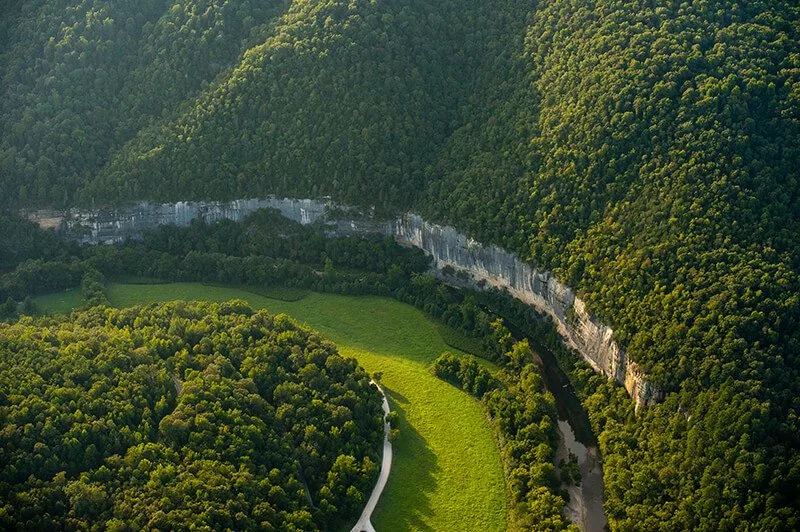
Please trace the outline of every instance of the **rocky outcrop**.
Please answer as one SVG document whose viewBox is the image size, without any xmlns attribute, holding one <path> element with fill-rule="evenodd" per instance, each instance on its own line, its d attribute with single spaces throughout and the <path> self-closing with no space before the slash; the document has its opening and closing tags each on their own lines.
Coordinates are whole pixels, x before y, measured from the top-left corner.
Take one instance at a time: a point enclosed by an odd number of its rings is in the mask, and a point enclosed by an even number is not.
<svg viewBox="0 0 800 532">
<path fill-rule="evenodd" d="M 453 227 L 432 224 L 413 214 L 408 214 L 395 223 L 395 236 L 401 242 L 424 250 L 432 256 L 439 270 L 447 266 L 467 273 L 471 276 L 476 286 L 485 285 L 506 289 L 510 294 L 552 318 L 567 345 L 575 349 L 595 370 L 603 373 L 622 384 L 636 403 L 637 407 L 654 403 L 661 399 L 661 392 L 649 383 L 646 376 L 613 339 L 613 330 L 595 319 L 589 314 L 583 301 L 576 297 L 572 290 L 558 281 L 551 273 L 537 269 L 519 259 L 517 255 L 495 246 L 485 246 L 461 233 Z"/>
<path fill-rule="evenodd" d="M 278 209 L 285 217 L 304 224 L 312 223 L 324 217 L 326 210 L 327 202 L 314 200 L 270 197 L 263 199 L 236 200 L 228 202 L 183 202 L 159 204 L 142 202 L 114 209 L 82 210 L 74 209 L 61 213 L 60 227 L 84 243 L 112 243 L 121 241 L 129 237 L 137 237 L 145 231 L 164 225 L 188 226 L 193 220 L 201 218 L 209 222 L 225 219 L 239 221 L 258 209 L 267 208 Z M 35 222 L 40 216 L 36 213 L 29 213 L 28 218 Z M 47 219 L 52 220 L 53 216 L 52 211 Z"/>
<path fill-rule="evenodd" d="M 328 234 L 341 236 L 376 234 L 391 235 L 401 243 L 420 248 L 432 256 L 438 269 L 448 266 L 471 275 L 472 286 L 479 287 L 479 283 L 508 290 L 510 294 L 552 318 L 567 345 L 573 348 L 597 371 L 605 374 L 623 384 L 638 406 L 651 404 L 661 399 L 662 393 L 651 384 L 635 362 L 628 360 L 625 353 L 613 339 L 613 330 L 592 317 L 581 300 L 549 272 L 537 269 L 519 259 L 517 255 L 495 246 L 485 246 L 452 227 L 428 223 L 416 214 L 407 214 L 395 220 L 383 221 L 368 217 L 349 216 L 349 210 L 326 200 L 317 200 L 270 197 L 263 199 L 236 200 L 229 202 L 181 202 L 169 204 L 140 203 L 112 210 L 79 211 L 74 209 L 66 212 L 40 211 L 26 213 L 28 218 L 43 225 L 58 225 L 84 243 L 112 243 L 139 236 L 146 230 L 169 224 L 186 226 L 199 217 L 209 222 L 224 219 L 238 221 L 259 208 L 277 208 L 285 217 L 303 224 L 325 221 L 330 226 Z"/>
<path fill-rule="evenodd" d="M 240 221 L 258 209 L 271 208 L 279 210 L 284 217 L 305 225 L 329 219 L 328 212 L 332 209 L 339 215 L 348 213 L 328 200 L 320 200 L 285 198 L 271 196 L 264 199 L 250 199 L 225 202 L 182 202 L 161 204 L 142 202 L 114 209 L 83 210 L 73 209 L 66 211 L 42 210 L 22 213 L 30 220 L 45 228 L 59 228 L 83 243 L 96 244 L 113 243 L 140 236 L 146 231 L 164 225 L 189 226 L 194 219 L 202 219 L 209 223 L 224 219 Z M 393 235 L 393 221 L 354 217 L 350 219 L 332 222 L 327 233 L 337 236 L 360 236 L 377 233 L 387 235 Z"/>
</svg>

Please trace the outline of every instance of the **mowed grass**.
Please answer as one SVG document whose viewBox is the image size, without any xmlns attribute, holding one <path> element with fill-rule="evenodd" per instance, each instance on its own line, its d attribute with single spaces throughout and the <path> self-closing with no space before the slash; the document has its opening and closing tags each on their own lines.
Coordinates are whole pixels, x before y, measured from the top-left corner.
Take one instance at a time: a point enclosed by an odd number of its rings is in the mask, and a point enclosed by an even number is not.
<svg viewBox="0 0 800 532">
<path fill-rule="evenodd" d="M 353 357 L 370 372 L 383 371 L 382 383 L 389 397 L 392 409 L 400 414 L 400 436 L 394 444 L 394 458 L 390 478 L 372 520 L 378 531 L 426 530 L 433 531 L 498 531 L 506 529 L 506 494 L 499 452 L 490 428 L 478 402 L 463 392 L 431 375 L 428 367 L 441 351 L 454 349 L 446 344 L 441 333 L 441 326 L 413 307 L 387 298 L 343 296 L 313 293 L 295 301 L 274 300 L 247 290 L 190 283 L 152 285 L 110 284 L 109 299 L 117 307 L 174 299 L 222 301 L 234 298 L 246 299 L 254 308 L 265 308 L 274 313 L 285 313 L 321 332 L 335 342 L 342 354 Z"/>
</svg>

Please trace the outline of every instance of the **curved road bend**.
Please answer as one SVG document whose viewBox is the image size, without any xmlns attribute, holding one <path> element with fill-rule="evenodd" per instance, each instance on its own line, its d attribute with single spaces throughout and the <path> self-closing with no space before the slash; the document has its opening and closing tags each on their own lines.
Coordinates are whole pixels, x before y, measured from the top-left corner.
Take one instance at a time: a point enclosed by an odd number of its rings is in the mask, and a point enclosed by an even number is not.
<svg viewBox="0 0 800 532">
<path fill-rule="evenodd" d="M 392 454 L 392 445 L 389 440 L 390 428 L 389 423 L 385 421 L 384 428 L 384 439 L 382 463 L 378 480 L 362 513 L 358 521 L 350 532 L 376 532 L 370 520 L 373 512 L 386 485 L 391 468 Z M 387 399 L 383 391 L 379 385 L 373 381 L 372 383 L 377 387 L 383 396 L 383 402 L 384 420 L 390 411 Z"/>
</svg>

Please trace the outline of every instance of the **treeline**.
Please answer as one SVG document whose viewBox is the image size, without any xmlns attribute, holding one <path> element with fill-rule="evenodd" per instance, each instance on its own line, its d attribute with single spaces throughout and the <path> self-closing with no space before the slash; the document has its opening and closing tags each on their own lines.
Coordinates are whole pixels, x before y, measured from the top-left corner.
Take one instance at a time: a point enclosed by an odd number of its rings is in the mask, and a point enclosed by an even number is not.
<svg viewBox="0 0 800 532">
<path fill-rule="evenodd" d="M 145 234 L 140 246 L 148 250 L 164 252 L 173 255 L 185 255 L 191 252 L 217 253 L 236 257 L 253 256 L 266 256 L 280 258 L 317 267 L 330 262 L 334 267 L 386 274 L 394 267 L 400 267 L 403 273 L 426 270 L 430 260 L 419 250 L 403 248 L 397 245 L 393 238 L 376 236 L 328 238 L 325 224 L 304 225 L 287 219 L 276 209 L 258 209 L 241 223 L 223 220 L 209 224 L 200 219 L 195 220 L 187 229 L 174 226 L 162 226 Z"/>
<path fill-rule="evenodd" d="M 163 226 L 146 234 L 141 241 L 129 241 L 117 246 L 78 247 L 58 237 L 51 231 L 40 230 L 31 224 L 24 224 L 27 239 L 2 243 L 3 256 L 17 257 L 18 266 L 0 278 L 0 301 L 10 297 L 19 301 L 28 296 L 79 286 L 84 276 L 96 272 L 108 277 L 127 275 L 177 281 L 197 281 L 211 283 L 296 286 L 324 291 L 389 294 L 393 286 L 392 279 L 399 280 L 426 269 L 429 261 L 421 251 L 398 247 L 391 238 L 366 238 L 346 237 L 326 239 L 324 226 L 305 226 L 282 217 L 275 210 L 259 210 L 240 224 L 225 220 L 210 225 L 200 220 L 185 228 Z M 52 260 L 33 258 L 20 262 L 22 257 L 34 256 L 41 250 L 40 255 Z M 28 241 L 37 242 L 36 246 L 28 246 Z"/>
<path fill-rule="evenodd" d="M 5 529 L 107 528 L 117 530 L 148 528 L 171 529 L 199 528 L 313 530 L 336 528 L 352 521 L 361 510 L 377 475 L 383 431 L 381 398 L 367 374 L 351 359 L 340 358 L 333 345 L 285 316 L 254 311 L 238 300 L 222 304 L 176 302 L 118 310 L 101 307 L 73 314 L 69 320 L 25 319 L 14 325 L 0 326 L 0 415 L 4 421 L 0 439 L 0 522 Z"/>
<path fill-rule="evenodd" d="M 688 374 L 687 364 L 700 364 L 710 353 L 709 328 L 732 330 L 751 347 L 763 326 L 767 342 L 784 352 L 794 330 L 777 325 L 775 317 L 798 314 L 790 298 L 780 296 L 797 290 L 798 248 L 797 138 L 800 132 L 796 77 L 797 6 L 791 3 L 693 2 L 691 6 L 634 7 L 635 2 L 616 0 L 601 9 L 584 2 L 542 2 L 528 20 L 527 39 L 509 39 L 483 98 L 473 103 L 471 118 L 452 138 L 439 164 L 431 169 L 426 209 L 432 218 L 451 222 L 485 242 L 502 243 L 579 290 L 595 314 L 611 325 L 631 356 L 664 385 L 677 387 Z M 769 347 L 762 345 L 758 353 L 741 350 L 727 359 L 759 360 Z M 752 315 L 764 314 L 764 319 L 752 323 Z M 694 320 L 701 312 L 710 319 Z"/>
<path fill-rule="evenodd" d="M 225 284 L 289 286 L 327 292 L 389 296 L 414 305 L 471 337 L 483 338 L 492 333 L 493 316 L 484 306 L 513 305 L 513 299 L 498 292 L 475 293 L 465 297 L 462 292 L 449 288 L 426 273 L 431 260 L 420 250 L 398 246 L 390 237 L 348 237 L 326 238 L 324 226 L 304 226 L 280 216 L 276 211 L 267 209 L 255 212 L 241 223 L 222 221 L 209 224 L 199 220 L 187 227 L 164 226 L 145 234 L 141 241 L 128 241 L 118 245 L 73 247 L 59 260 L 30 259 L 19 264 L 15 269 L 0 277 L 0 302 L 10 297 L 18 302 L 29 296 L 81 286 L 87 277 L 95 282 L 103 278 L 134 276 L 172 281 L 190 281 Z M 484 344 L 483 356 L 496 361 L 503 353 L 501 345 L 492 338 Z M 49 231 L 37 231 L 57 240 Z M 59 241 L 59 246 L 67 250 L 67 243 Z M 19 253 L 11 246 L 8 253 Z"/>
<path fill-rule="evenodd" d="M 442 353 L 431 366 L 434 374 L 478 398 L 488 414 L 498 436 L 508 489 L 511 499 L 509 530 L 578 530 L 564 516 L 565 493 L 561 484 L 572 482 L 571 478 L 559 474 L 553 462 L 557 443 L 557 417 L 554 397 L 545 390 L 541 375 L 535 365 L 527 341 L 513 342 L 504 357 L 504 369 L 496 370 L 496 374 L 482 366 L 472 357 L 457 357 L 449 353 Z"/>
<path fill-rule="evenodd" d="M 240 224 L 223 221 L 211 224 L 198 222 L 186 228 L 164 227 L 147 234 L 141 242 L 130 241 L 120 245 L 85 247 L 73 262 L 29 261 L 0 279 L 0 288 L 16 287 L 15 296 L 27 295 L 45 286 L 48 290 L 80 284 L 86 307 L 106 304 L 105 276 L 123 275 L 171 280 L 186 280 L 228 284 L 292 286 L 352 294 L 374 294 L 391 296 L 414 305 L 481 342 L 477 354 L 510 368 L 501 381 L 477 364 L 473 358 L 441 357 L 432 368 L 437 374 L 483 400 L 501 435 L 507 480 L 515 501 L 513 517 L 517 530 L 532 526 L 561 530 L 570 527 L 563 515 L 563 503 L 559 480 L 552 463 L 556 435 L 553 397 L 543 395 L 540 378 L 530 363 L 531 354 L 526 342 L 515 342 L 501 321 L 487 307 L 513 305 L 514 299 L 497 291 L 468 294 L 448 287 L 425 273 L 429 260 L 419 250 L 403 248 L 386 239 L 324 238 L 325 227 L 301 226 L 270 211 L 260 211 Z M 187 434 L 185 426 L 160 423 L 159 427 L 171 434 Z M 170 368 L 187 357 L 179 353 Z M 522 378 L 515 374 L 525 365 Z M 269 252 L 272 256 L 247 254 Z M 532 324 L 536 320 L 527 309 Z"/>
</svg>

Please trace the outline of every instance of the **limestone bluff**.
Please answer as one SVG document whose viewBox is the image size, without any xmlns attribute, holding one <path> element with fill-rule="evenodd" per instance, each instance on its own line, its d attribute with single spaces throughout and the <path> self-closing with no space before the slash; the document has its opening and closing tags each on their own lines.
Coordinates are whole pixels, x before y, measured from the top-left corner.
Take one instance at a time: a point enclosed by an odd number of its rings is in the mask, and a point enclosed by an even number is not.
<svg viewBox="0 0 800 532">
<path fill-rule="evenodd" d="M 663 393 L 652 385 L 636 363 L 628 358 L 625 352 L 613 339 L 613 330 L 592 317 L 581 299 L 576 297 L 573 290 L 557 280 L 550 272 L 539 270 L 518 258 L 516 254 L 495 246 L 485 246 L 450 226 L 443 226 L 427 222 L 416 214 L 406 214 L 393 223 L 393 234 L 398 241 L 420 248 L 432 256 L 438 271 L 447 266 L 466 272 L 477 282 L 483 281 L 490 286 L 506 289 L 513 296 L 552 318 L 565 343 L 579 353 L 595 370 L 613 378 L 625 388 L 638 407 L 653 404 L 663 398 Z"/>
<path fill-rule="evenodd" d="M 663 398 L 663 392 L 652 385 L 648 378 L 613 339 L 613 330 L 590 315 L 584 302 L 568 287 L 551 274 L 519 259 L 517 254 L 492 245 L 487 246 L 470 238 L 453 227 L 430 223 L 412 212 L 390 220 L 376 220 L 347 214 L 354 211 L 328 200 L 281 198 L 273 196 L 261 199 L 245 199 L 226 202 L 181 202 L 160 204 L 141 202 L 113 209 L 54 211 L 34 211 L 23 213 L 31 220 L 43 226 L 56 227 L 84 243 L 111 243 L 138 236 L 145 230 L 168 224 L 186 226 L 199 217 L 209 222 L 224 219 L 239 221 L 254 211 L 263 208 L 277 209 L 286 217 L 302 224 L 308 224 L 323 220 L 332 226 L 330 233 L 337 236 L 377 234 L 392 235 L 399 243 L 419 248 L 433 257 L 437 272 L 448 266 L 469 274 L 472 286 L 478 289 L 479 283 L 508 290 L 511 295 L 551 318 L 567 346 L 577 351 L 595 371 L 601 372 L 624 386 L 638 408 L 658 402 Z"/>
</svg>

